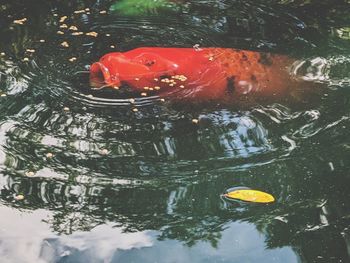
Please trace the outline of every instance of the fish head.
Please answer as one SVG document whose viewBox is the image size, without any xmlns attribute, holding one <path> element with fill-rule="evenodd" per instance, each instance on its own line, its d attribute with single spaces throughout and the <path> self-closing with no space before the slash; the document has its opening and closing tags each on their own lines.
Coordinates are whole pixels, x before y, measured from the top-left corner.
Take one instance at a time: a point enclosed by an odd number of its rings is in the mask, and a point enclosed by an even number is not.
<svg viewBox="0 0 350 263">
<path fill-rule="evenodd" d="M 137 49 L 132 51 L 123 53 L 115 52 L 104 55 L 99 61 L 92 64 L 90 68 L 90 79 L 91 83 L 98 83 L 109 86 L 120 86 L 125 84 L 135 91 L 142 90 L 144 87 L 157 85 L 157 81 L 163 76 L 175 74 L 178 67 L 176 63 L 158 54 L 150 49 Z"/>
</svg>

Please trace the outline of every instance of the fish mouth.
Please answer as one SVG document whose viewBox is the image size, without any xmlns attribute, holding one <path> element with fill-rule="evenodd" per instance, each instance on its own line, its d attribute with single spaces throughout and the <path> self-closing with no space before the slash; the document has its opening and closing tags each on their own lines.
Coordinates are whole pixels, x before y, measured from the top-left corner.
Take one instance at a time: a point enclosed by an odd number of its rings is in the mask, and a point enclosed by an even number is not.
<svg viewBox="0 0 350 263">
<path fill-rule="evenodd" d="M 99 87 L 103 85 L 106 86 L 111 86 L 113 85 L 118 86 L 120 85 L 120 81 L 117 75 L 119 74 L 114 74 L 113 77 L 112 77 L 110 72 L 108 68 L 101 63 L 100 62 L 96 62 L 91 65 L 90 70 L 90 83 L 95 87 Z"/>
</svg>

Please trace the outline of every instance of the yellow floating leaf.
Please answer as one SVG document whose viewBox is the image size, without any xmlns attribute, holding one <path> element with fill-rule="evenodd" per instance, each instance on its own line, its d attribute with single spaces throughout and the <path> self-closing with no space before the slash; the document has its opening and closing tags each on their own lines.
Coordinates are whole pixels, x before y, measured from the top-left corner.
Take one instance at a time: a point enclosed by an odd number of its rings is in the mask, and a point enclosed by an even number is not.
<svg viewBox="0 0 350 263">
<path fill-rule="evenodd" d="M 236 199 L 248 202 L 261 203 L 270 203 L 275 201 L 274 197 L 271 195 L 267 193 L 261 191 L 248 189 L 240 189 L 225 194 L 224 196 L 231 199 Z"/>
</svg>

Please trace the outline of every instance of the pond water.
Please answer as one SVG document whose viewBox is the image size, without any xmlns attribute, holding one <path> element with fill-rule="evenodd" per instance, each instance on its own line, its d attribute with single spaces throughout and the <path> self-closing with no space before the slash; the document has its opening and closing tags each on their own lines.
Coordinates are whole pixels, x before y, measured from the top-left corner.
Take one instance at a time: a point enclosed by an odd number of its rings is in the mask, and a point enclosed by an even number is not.
<svg viewBox="0 0 350 263">
<path fill-rule="evenodd" d="M 3 262 L 304 262 L 350 262 L 350 173 L 350 29 L 350 9 L 346 1 L 292 1 L 222 0 L 180 1 L 92 0 L 86 1 L 28 0 L 24 1 L 3 1 L 0 5 L 0 207 L 0 254 Z M 230 47 L 284 54 L 306 62 L 310 67 L 305 74 L 326 85 L 312 94 L 300 93 L 243 106 L 216 103 L 178 105 L 151 97 L 136 98 L 133 104 L 123 95 L 110 95 L 91 91 L 85 76 L 90 64 L 110 51 L 124 51 L 143 46 L 192 47 L 196 45 L 207 47 Z M 229 203 L 221 198 L 226 189 L 243 186 L 271 193 L 277 199 L 272 205 L 256 205 L 241 203 Z"/>
</svg>

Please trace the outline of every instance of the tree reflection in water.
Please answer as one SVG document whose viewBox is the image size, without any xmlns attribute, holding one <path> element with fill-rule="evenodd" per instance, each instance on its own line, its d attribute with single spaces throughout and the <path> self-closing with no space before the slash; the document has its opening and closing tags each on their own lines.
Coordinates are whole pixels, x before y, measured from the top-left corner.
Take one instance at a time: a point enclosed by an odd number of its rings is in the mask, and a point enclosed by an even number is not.
<svg viewBox="0 0 350 263">
<path fill-rule="evenodd" d="M 168 146 L 171 150 L 162 154 L 159 159 L 159 151 L 149 151 L 149 147 L 143 148 L 133 147 L 134 136 L 125 137 L 124 141 L 116 140 L 110 143 L 111 155 L 115 154 L 114 147 L 122 152 L 135 152 L 129 157 L 108 156 L 97 158 L 94 154 L 90 155 L 79 148 L 65 148 L 65 145 L 76 145 L 74 136 L 56 145 L 57 156 L 49 162 L 43 159 L 41 153 L 36 153 L 43 147 L 40 143 L 45 135 L 32 136 L 22 140 L 20 135 L 23 128 L 12 129 L 7 144 L 7 155 L 14 156 L 13 150 L 22 152 L 22 156 L 36 164 L 39 171 L 35 177 L 30 178 L 15 174 L 13 169 L 8 169 L 1 192 L 2 200 L 8 205 L 29 209 L 37 209 L 41 208 L 53 210 L 53 215 L 48 222 L 56 233 L 71 234 L 77 231 L 88 231 L 99 225 L 112 221 L 127 232 L 135 232 L 147 230 L 159 230 L 159 240 L 172 239 L 181 240 L 191 247 L 198 241 L 206 240 L 216 247 L 228 222 L 243 221 L 255 224 L 258 230 L 265 235 L 268 248 L 292 246 L 306 262 L 311 262 L 318 257 L 341 259 L 347 258 L 347 229 L 349 208 L 346 201 L 348 197 L 344 175 L 347 169 L 341 167 L 345 153 L 333 153 L 340 158 L 336 164 L 337 172 L 330 170 L 327 164 L 318 165 L 323 156 L 311 156 L 305 159 L 305 154 L 300 158 L 277 161 L 262 166 L 252 165 L 243 169 L 232 169 L 230 165 L 210 169 L 207 163 L 208 157 L 220 162 L 220 158 L 226 158 L 232 165 L 241 158 L 253 158 L 257 148 L 261 150 L 274 149 L 267 132 L 259 121 L 248 115 L 232 115 L 227 110 L 206 115 L 207 121 L 198 129 L 192 129 L 187 133 L 187 146 L 176 136 L 184 136 L 175 130 L 180 126 L 166 125 L 170 136 L 153 136 L 154 145 L 166 145 L 165 141 L 172 141 Z M 227 187 L 233 185 L 242 185 L 267 190 L 278 198 L 277 204 L 262 206 L 224 203 L 219 197 Z M 193 152 L 201 152 L 203 158 L 194 159 L 191 154 L 181 154 L 189 144 Z M 21 192 L 27 199 L 22 203 L 12 203 L 12 195 Z M 79 160 L 62 159 L 61 154 L 71 156 L 80 151 Z M 67 173 L 67 167 L 83 167 L 80 172 L 68 169 L 73 172 Z M 229 137 L 237 138 L 234 145 L 227 143 Z M 103 132 L 103 125 L 95 129 L 95 135 Z M 134 156 L 148 155 L 142 162 Z M 21 167 L 23 161 L 19 159 L 12 163 Z M 142 132 L 147 138 L 147 131 Z M 170 153 L 177 153 L 176 158 Z M 104 176 L 109 173 L 111 177 Z"/>
</svg>

